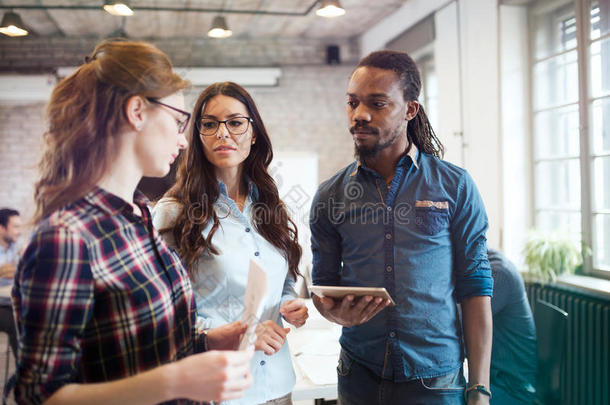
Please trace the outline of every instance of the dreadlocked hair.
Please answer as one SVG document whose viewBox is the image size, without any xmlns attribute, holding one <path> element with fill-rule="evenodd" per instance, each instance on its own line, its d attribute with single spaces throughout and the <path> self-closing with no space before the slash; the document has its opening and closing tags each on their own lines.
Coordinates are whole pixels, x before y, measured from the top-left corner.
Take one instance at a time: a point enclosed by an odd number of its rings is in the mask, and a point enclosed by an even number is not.
<svg viewBox="0 0 610 405">
<path fill-rule="evenodd" d="M 398 75 L 403 92 L 403 97 L 405 101 L 417 101 L 421 90 L 421 80 L 419 71 L 414 61 L 407 53 L 388 50 L 383 50 L 371 53 L 360 61 L 356 68 L 365 67 L 373 67 L 386 70 L 392 70 Z M 420 151 L 442 158 L 444 154 L 444 147 L 436 135 L 431 125 L 422 105 L 420 103 L 418 113 L 414 118 L 408 122 L 407 129 L 407 136 L 410 142 L 414 143 Z"/>
</svg>

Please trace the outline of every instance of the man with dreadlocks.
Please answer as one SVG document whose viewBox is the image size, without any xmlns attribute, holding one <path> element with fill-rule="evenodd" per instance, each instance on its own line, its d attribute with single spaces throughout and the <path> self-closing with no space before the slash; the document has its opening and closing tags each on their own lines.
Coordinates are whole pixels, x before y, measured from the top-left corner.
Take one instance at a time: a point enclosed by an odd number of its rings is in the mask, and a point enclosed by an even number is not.
<svg viewBox="0 0 610 405">
<path fill-rule="evenodd" d="M 313 283 L 319 285 L 386 287 L 397 306 L 379 298 L 346 296 L 343 300 L 314 297 L 315 306 L 326 318 L 344 326 L 340 340 L 342 348 L 338 368 L 339 403 L 346 404 L 463 404 L 466 400 L 469 405 L 489 403 L 489 374 L 492 334 L 492 322 L 490 302 L 493 285 L 486 249 L 487 218 L 482 200 L 472 179 L 465 170 L 442 160 L 443 147 L 431 127 L 422 106 L 417 102 L 421 86 L 420 75 L 414 62 L 405 52 L 379 51 L 364 57 L 350 76 L 347 94 L 347 112 L 357 160 L 320 185 L 313 203 L 310 220 L 313 256 Z M 469 366 L 468 385 L 462 374 L 463 355 L 462 340 L 465 344 Z M 457 302 L 461 302 L 463 317 L 463 340 L 456 309 Z"/>
</svg>

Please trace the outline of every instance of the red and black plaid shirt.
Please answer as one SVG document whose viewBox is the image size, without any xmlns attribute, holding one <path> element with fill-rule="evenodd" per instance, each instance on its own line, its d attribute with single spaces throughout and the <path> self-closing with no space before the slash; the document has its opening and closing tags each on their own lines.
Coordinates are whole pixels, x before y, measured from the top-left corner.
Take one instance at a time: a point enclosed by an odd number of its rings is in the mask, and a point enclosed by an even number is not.
<svg viewBox="0 0 610 405">
<path fill-rule="evenodd" d="M 203 349 L 202 342 L 195 329 L 195 302 L 188 275 L 177 255 L 169 249 L 152 225 L 146 199 L 141 193 L 136 192 L 135 201 L 142 211 L 142 217 L 134 215 L 132 207 L 122 199 L 96 187 L 83 198 L 52 214 L 37 227 L 19 264 L 13 291 L 13 303 L 20 338 L 15 397 L 19 403 L 36 404 L 44 401 L 65 384 L 109 381 L 130 376 L 179 359 Z"/>
</svg>

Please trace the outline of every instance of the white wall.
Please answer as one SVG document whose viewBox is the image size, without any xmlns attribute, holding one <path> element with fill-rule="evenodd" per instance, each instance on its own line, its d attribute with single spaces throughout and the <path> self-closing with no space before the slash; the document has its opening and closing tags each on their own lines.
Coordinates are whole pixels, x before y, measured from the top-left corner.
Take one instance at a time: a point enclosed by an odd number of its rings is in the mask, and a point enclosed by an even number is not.
<svg viewBox="0 0 610 405">
<path fill-rule="evenodd" d="M 502 95 L 501 102 L 503 174 L 504 192 L 504 230 L 503 247 L 505 252 L 519 267 L 523 267 L 522 251 L 527 230 L 532 226 L 530 213 L 532 180 L 530 175 L 531 171 L 531 147 L 529 133 L 530 124 L 528 84 L 529 78 L 528 51 L 527 24 L 527 8 L 518 6 L 500 6 L 500 35 Z"/>
<path fill-rule="evenodd" d="M 314 152 L 298 151 L 293 150 L 285 151 L 274 151 L 274 158 L 269 170 L 277 185 L 280 197 L 287 207 L 291 218 L 296 224 L 298 231 L 298 238 L 302 248 L 302 257 L 299 269 L 303 275 L 310 275 L 312 259 L 311 245 L 310 241 L 311 237 L 309 226 L 309 213 L 313 198 L 319 185 L 318 176 L 318 154 Z M 305 280 L 300 277 L 297 281 L 297 293 L 301 290 L 300 284 Z M 310 276 L 305 282 L 311 283 Z"/>
<path fill-rule="evenodd" d="M 490 227 L 487 235 L 489 246 L 501 247 L 501 234 L 503 226 L 502 205 L 502 163 L 500 137 L 500 91 L 498 38 L 499 30 L 498 8 L 496 0 L 460 0 L 458 4 L 462 75 L 463 126 L 465 146 L 464 166 L 473 177 L 483 197 L 489 219 Z"/>
<path fill-rule="evenodd" d="M 434 57 L 438 88 L 438 128 L 435 128 L 437 135 L 445 147 L 445 160 L 463 167 L 462 133 L 463 134 L 462 122 L 460 73 L 459 60 L 459 40 L 457 18 L 457 4 L 453 2 L 435 13 L 435 28 Z"/>
</svg>

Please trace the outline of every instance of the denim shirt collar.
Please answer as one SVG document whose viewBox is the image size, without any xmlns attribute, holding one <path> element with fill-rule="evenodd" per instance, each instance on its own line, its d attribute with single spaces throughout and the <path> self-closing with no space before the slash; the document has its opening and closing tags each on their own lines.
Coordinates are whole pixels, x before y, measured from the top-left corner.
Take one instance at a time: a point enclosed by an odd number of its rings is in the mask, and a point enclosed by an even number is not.
<svg viewBox="0 0 610 405">
<path fill-rule="evenodd" d="M 248 196 L 251 201 L 254 202 L 258 201 L 259 193 L 258 188 L 254 182 L 250 178 L 246 176 L 246 181 L 248 188 Z M 218 182 L 220 195 L 226 198 L 229 198 L 227 188 L 225 184 L 219 179 L 217 179 Z"/>
<path fill-rule="evenodd" d="M 400 158 L 396 166 L 406 166 L 410 163 L 414 164 L 415 169 L 419 169 L 418 159 L 419 157 L 419 150 L 415 144 L 411 142 L 408 149 L 407 153 Z M 350 172 L 350 177 L 353 177 L 364 170 L 372 171 L 373 170 L 369 168 L 358 158 L 355 170 L 351 174 Z"/>
</svg>

